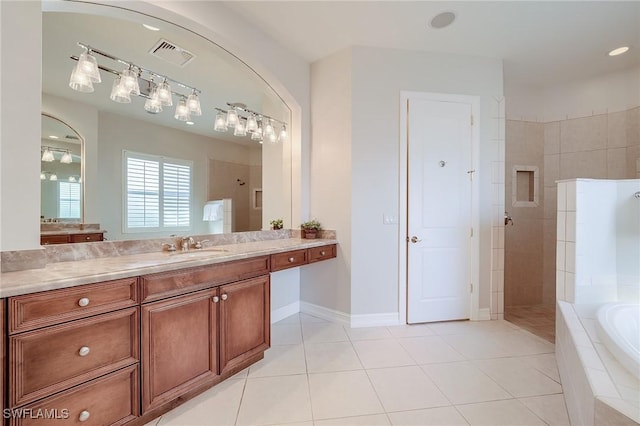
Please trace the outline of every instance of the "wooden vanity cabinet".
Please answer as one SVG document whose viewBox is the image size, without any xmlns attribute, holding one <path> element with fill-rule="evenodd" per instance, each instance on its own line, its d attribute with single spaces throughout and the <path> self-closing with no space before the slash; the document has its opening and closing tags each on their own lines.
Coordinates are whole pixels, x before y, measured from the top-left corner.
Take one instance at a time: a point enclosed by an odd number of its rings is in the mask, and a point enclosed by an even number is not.
<svg viewBox="0 0 640 426">
<path fill-rule="evenodd" d="M 222 374 L 232 370 L 247 360 L 269 348 L 270 344 L 270 283 L 269 276 L 262 276 L 257 278 L 226 285 L 220 287 L 220 370 Z"/>
<path fill-rule="evenodd" d="M 6 337 L 5 314 L 5 299 L 0 299 L 0 413 L 4 413 L 5 405 L 5 385 L 6 381 L 5 366 L 5 345 Z M 3 425 L 3 420 L 0 419 L 0 425 Z"/>
<path fill-rule="evenodd" d="M 89 242 L 104 241 L 104 232 L 96 232 L 94 233 L 79 233 L 49 234 L 41 235 L 40 240 L 40 245 L 48 245 L 59 244 L 76 243 Z"/>
<path fill-rule="evenodd" d="M 143 375 L 142 398 L 143 412 L 158 408 L 191 390 L 213 382 L 218 373 L 218 309 L 219 297 L 217 288 L 214 288 L 147 304 L 142 307 L 142 354 Z"/>
</svg>

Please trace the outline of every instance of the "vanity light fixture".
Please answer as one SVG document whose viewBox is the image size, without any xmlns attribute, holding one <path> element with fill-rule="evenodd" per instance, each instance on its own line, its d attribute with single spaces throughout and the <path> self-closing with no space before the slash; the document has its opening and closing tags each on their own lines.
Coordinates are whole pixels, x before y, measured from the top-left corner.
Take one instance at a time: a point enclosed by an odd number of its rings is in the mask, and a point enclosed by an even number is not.
<svg viewBox="0 0 640 426">
<path fill-rule="evenodd" d="M 623 46 L 612 50 L 607 54 L 610 56 L 616 56 L 621 55 L 629 51 L 629 47 L 627 46 Z"/>
<path fill-rule="evenodd" d="M 40 180 L 46 180 L 46 172 L 41 172 L 40 175 Z"/>
<path fill-rule="evenodd" d="M 93 83 L 101 82 L 99 70 L 116 75 L 110 95 L 111 100 L 120 103 L 131 103 L 131 95 L 146 97 L 144 107 L 147 112 L 154 114 L 162 112 L 164 106 L 173 106 L 173 95 L 180 99 L 173 117 L 181 121 L 190 121 L 190 116 L 201 116 L 202 112 L 199 97 L 201 91 L 196 88 L 177 81 L 148 69 L 82 43 L 78 42 L 79 46 L 86 50 L 78 57 L 73 56 L 70 58 L 78 61 L 72 71 L 69 86 L 74 90 L 86 93 L 94 92 Z M 125 66 L 124 70 L 119 72 L 107 67 L 98 65 L 94 54 L 107 58 Z M 172 85 L 186 89 L 187 93 L 173 92 Z M 154 83 L 154 78 L 161 82 L 158 84 Z M 144 84 L 144 90 L 141 90 L 140 84 Z M 152 30 L 156 27 L 144 26 Z"/>
<path fill-rule="evenodd" d="M 57 174 L 53 173 L 52 173 L 49 178 L 49 181 L 57 181 L 58 179 Z"/>
<path fill-rule="evenodd" d="M 68 181 L 71 182 L 77 182 L 76 177 L 72 175 L 68 177 Z"/>
<path fill-rule="evenodd" d="M 271 142 L 282 141 L 286 140 L 288 136 L 286 128 L 286 123 L 255 111 L 248 109 L 246 105 L 241 103 L 227 103 L 228 109 L 216 108 L 217 112 L 214 124 L 214 131 L 225 132 L 231 127 L 234 129 L 234 136 L 245 136 L 249 133 L 251 140 L 261 143 L 265 139 Z M 281 123 L 279 138 L 274 128 L 274 122 Z"/>
<path fill-rule="evenodd" d="M 41 161 L 46 162 L 51 162 L 55 161 L 54 153 L 62 153 L 61 157 L 60 162 L 65 164 L 69 164 L 73 162 L 73 158 L 69 150 L 58 148 L 51 147 L 47 146 L 42 146 L 42 152 Z"/>
</svg>

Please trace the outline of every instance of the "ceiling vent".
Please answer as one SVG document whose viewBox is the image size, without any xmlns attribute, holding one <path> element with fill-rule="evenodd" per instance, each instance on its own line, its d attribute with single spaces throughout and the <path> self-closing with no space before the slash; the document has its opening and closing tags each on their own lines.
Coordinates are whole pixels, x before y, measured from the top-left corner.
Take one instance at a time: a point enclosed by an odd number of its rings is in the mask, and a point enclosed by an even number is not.
<svg viewBox="0 0 640 426">
<path fill-rule="evenodd" d="M 161 39 L 150 49 L 149 53 L 165 61 L 181 67 L 185 66 L 195 58 L 195 55 L 188 51 L 165 39 Z"/>
<path fill-rule="evenodd" d="M 65 139 L 70 140 L 79 140 L 79 137 L 75 135 L 67 135 L 66 134 Z"/>
</svg>

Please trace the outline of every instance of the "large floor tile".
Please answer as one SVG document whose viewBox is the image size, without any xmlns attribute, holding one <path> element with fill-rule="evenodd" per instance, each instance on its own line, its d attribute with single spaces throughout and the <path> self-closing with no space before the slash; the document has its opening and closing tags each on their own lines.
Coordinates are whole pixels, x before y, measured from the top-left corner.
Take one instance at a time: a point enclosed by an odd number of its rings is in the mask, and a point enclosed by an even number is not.
<svg viewBox="0 0 640 426">
<path fill-rule="evenodd" d="M 351 343 L 352 342 L 327 342 L 325 343 L 309 343 L 305 344 L 306 359 L 308 372 L 312 373 L 323 372 L 331 372 L 357 370 L 363 369 L 363 367 Z"/>
<path fill-rule="evenodd" d="M 443 335 L 442 338 L 459 353 L 467 359 L 473 360 L 478 359 L 485 359 L 512 356 L 512 349 L 502 347 L 497 340 L 492 336 L 501 333 L 479 334 L 470 333 L 472 334 L 463 334 Z"/>
<path fill-rule="evenodd" d="M 468 423 L 455 407 L 451 406 L 447 407 L 443 407 L 420 410 L 408 411 L 389 413 L 388 415 L 393 426 L 468 426 Z"/>
<path fill-rule="evenodd" d="M 495 333 L 491 336 L 499 347 L 509 352 L 510 356 L 516 356 L 531 355 L 555 352 L 555 345 L 524 330 L 516 330 L 518 331 Z"/>
<path fill-rule="evenodd" d="M 468 362 L 457 362 L 459 363 L 436 364 L 423 365 L 422 368 L 438 387 L 453 404 L 464 404 L 513 398 L 512 396 L 480 370 L 480 369 Z"/>
<path fill-rule="evenodd" d="M 568 416 L 564 397 L 561 393 L 556 395 L 549 395 L 525 398 L 519 400 L 539 417 L 550 426 L 569 426 L 570 422 Z"/>
<path fill-rule="evenodd" d="M 309 374 L 309 384 L 314 420 L 375 414 L 384 413 L 383 408 L 365 371 L 344 372 Z"/>
<path fill-rule="evenodd" d="M 344 329 L 341 325 L 332 323 L 324 322 L 325 323 L 312 322 L 304 323 L 303 321 L 302 326 L 303 337 L 305 343 L 315 343 L 330 342 L 349 341 L 348 337 Z"/>
<path fill-rule="evenodd" d="M 555 353 L 551 353 L 545 354 L 534 355 L 522 357 L 523 360 L 528 364 L 557 382 L 560 383 L 560 377 L 558 369 L 556 360 Z"/>
<path fill-rule="evenodd" d="M 285 376 L 247 379 L 244 393 L 236 424 L 240 426 L 245 425 L 262 425 L 283 423 L 302 422 L 312 420 L 311 405 L 308 383 L 306 375 L 296 375 L 292 376 Z"/>
<path fill-rule="evenodd" d="M 163 415 L 157 426 L 182 426 L 186 425 L 195 426 L 220 425 L 218 426 L 228 425 L 233 426 L 235 423 L 243 392 L 245 383 L 245 379 L 229 379 L 188 401 L 184 404 Z M 211 413 L 217 413 L 213 417 Z"/>
<path fill-rule="evenodd" d="M 483 334 L 483 333 L 512 331 L 518 328 L 506 321 L 500 320 L 495 320 L 493 321 L 455 321 L 432 323 L 430 325 L 431 330 L 438 335 L 469 334 Z"/>
<path fill-rule="evenodd" d="M 378 415 L 363 416 L 349 417 L 315 421 L 313 426 L 390 426 L 391 424 L 386 414 L 376 414 Z"/>
<path fill-rule="evenodd" d="M 271 345 L 294 345 L 302 343 L 302 339 L 301 324 L 284 324 L 282 325 L 271 325 Z"/>
<path fill-rule="evenodd" d="M 423 364 L 447 362 L 462 361 L 466 359 L 448 344 L 440 336 L 424 336 L 422 337 L 415 337 L 398 339 L 398 341 L 418 364 Z"/>
<path fill-rule="evenodd" d="M 296 314 L 291 315 L 277 322 L 272 324 L 273 325 L 285 325 L 300 324 L 300 314 L 296 313 Z"/>
<path fill-rule="evenodd" d="M 429 325 L 425 324 L 414 324 L 412 325 L 406 325 L 392 326 L 388 327 L 389 332 L 396 338 L 411 337 L 421 336 L 432 335 L 434 334 L 432 330 Z"/>
<path fill-rule="evenodd" d="M 523 397 L 554 394 L 561 393 L 562 389 L 559 383 L 551 379 L 519 358 L 503 358 L 497 359 L 475 361 L 474 364 L 512 395 L 515 397 Z"/>
<path fill-rule="evenodd" d="M 354 341 L 361 340 L 390 339 L 394 337 L 392 335 L 389 331 L 387 327 L 377 327 L 355 328 L 350 328 L 344 327 L 348 335 L 350 340 Z"/>
<path fill-rule="evenodd" d="M 437 387 L 418 366 L 410 366 L 406 367 L 396 367 L 392 368 L 367 370 L 367 372 L 382 403 L 386 412 L 420 409 L 450 405 L 447 399 Z"/>
<path fill-rule="evenodd" d="M 472 426 L 542 426 L 546 424 L 524 405 L 515 398 L 510 400 L 489 402 L 474 404 L 457 406 L 457 408 Z"/>
<path fill-rule="evenodd" d="M 273 346 L 266 351 L 264 358 L 251 366 L 249 370 L 249 377 L 260 377 L 286 375 L 298 374 L 302 374 L 306 373 L 305 351 L 303 344 L 297 345 L 287 345 Z"/>
<path fill-rule="evenodd" d="M 400 366 L 415 365 L 416 363 L 402 346 L 395 340 L 370 340 L 366 341 L 358 341 L 352 342 L 355 349 L 362 363 L 365 368 L 379 368 Z"/>
</svg>

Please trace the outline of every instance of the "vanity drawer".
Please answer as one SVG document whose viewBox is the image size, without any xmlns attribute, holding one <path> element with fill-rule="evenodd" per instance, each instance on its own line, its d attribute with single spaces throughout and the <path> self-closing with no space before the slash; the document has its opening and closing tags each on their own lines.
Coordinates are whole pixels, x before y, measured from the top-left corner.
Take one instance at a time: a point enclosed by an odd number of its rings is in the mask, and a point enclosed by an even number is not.
<svg viewBox="0 0 640 426">
<path fill-rule="evenodd" d="M 271 255 L 271 270 L 276 271 L 299 266 L 303 265 L 307 263 L 307 249 L 298 250 L 275 254 Z"/>
<path fill-rule="evenodd" d="M 220 263 L 201 267 L 186 269 L 179 272 L 168 272 L 141 276 L 141 302 L 148 302 L 215 286 L 268 274 L 269 270 L 269 256 L 262 256 L 253 258 L 229 262 Z"/>
<path fill-rule="evenodd" d="M 138 300 L 137 277 L 104 282 L 100 283 L 24 295 L 9 298 L 9 334 L 31 330 L 42 327 L 137 305 Z"/>
<path fill-rule="evenodd" d="M 70 234 L 70 242 L 72 243 L 89 242 L 99 241 L 103 241 L 103 233 L 85 233 L 81 234 Z"/>
<path fill-rule="evenodd" d="M 318 247 L 309 248 L 308 251 L 309 263 L 325 260 L 331 258 L 336 258 L 336 244 L 331 245 Z"/>
<path fill-rule="evenodd" d="M 66 389 L 115 370 L 139 362 L 139 308 L 131 308 L 116 312 L 11 336 L 9 342 L 10 407 L 15 407 Z"/>
<path fill-rule="evenodd" d="M 65 234 L 61 234 L 57 235 L 41 235 L 40 240 L 40 244 L 42 245 L 59 244 L 64 244 L 69 243 L 69 235 Z"/>
<path fill-rule="evenodd" d="M 26 417 L 11 420 L 11 426 L 40 426 L 44 424 L 93 425 L 123 425 L 139 416 L 139 388 L 138 384 L 139 370 L 138 366 L 134 365 L 123 369 L 69 390 L 53 397 L 42 400 L 22 408 L 31 411 L 32 417 L 38 413 L 46 413 L 61 420 Z"/>
</svg>

